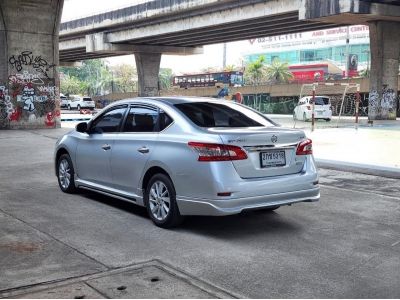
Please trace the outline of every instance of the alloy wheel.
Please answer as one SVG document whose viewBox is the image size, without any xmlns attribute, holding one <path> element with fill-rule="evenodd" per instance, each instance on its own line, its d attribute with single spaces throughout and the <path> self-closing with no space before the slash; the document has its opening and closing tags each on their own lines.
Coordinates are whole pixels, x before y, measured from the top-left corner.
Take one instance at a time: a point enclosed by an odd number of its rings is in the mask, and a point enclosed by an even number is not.
<svg viewBox="0 0 400 300">
<path fill-rule="evenodd" d="M 59 164 L 58 173 L 60 184 L 61 185 L 63 189 L 68 189 L 69 185 L 70 187 L 71 177 L 71 169 L 67 160 L 68 159 L 62 159 Z"/>
<path fill-rule="evenodd" d="M 154 218 L 160 221 L 165 220 L 168 216 L 170 209 L 171 201 L 170 197 L 170 193 L 166 185 L 161 181 L 155 181 L 150 189 L 149 198 L 149 203 L 151 212 Z"/>
</svg>

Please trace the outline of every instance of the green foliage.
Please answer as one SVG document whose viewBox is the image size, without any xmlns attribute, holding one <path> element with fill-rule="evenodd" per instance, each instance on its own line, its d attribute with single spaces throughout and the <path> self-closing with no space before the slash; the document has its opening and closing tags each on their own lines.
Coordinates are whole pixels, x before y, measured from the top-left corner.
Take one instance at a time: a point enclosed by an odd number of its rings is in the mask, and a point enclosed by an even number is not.
<svg viewBox="0 0 400 300">
<path fill-rule="evenodd" d="M 223 71 L 229 72 L 236 71 L 237 71 L 238 67 L 234 66 L 236 65 L 230 64 L 232 65 L 226 65 Z"/>
<path fill-rule="evenodd" d="M 359 72 L 359 76 L 364 78 L 368 78 L 370 76 L 370 72 L 369 68 L 365 68 L 367 69 L 364 69 Z"/>
<path fill-rule="evenodd" d="M 63 90 L 63 87 L 71 86 L 72 82 L 76 86 L 78 85 L 85 88 L 85 90 L 81 90 L 80 94 L 86 94 L 91 96 L 103 94 L 111 88 L 112 75 L 108 67 L 104 61 L 100 59 L 95 59 L 91 60 L 85 60 L 81 67 L 61 67 L 60 70 L 65 76 L 61 80 L 61 93 L 68 94 L 67 90 Z M 69 83 L 63 83 L 64 80 L 69 80 Z"/>
<path fill-rule="evenodd" d="M 113 83 L 112 91 L 115 92 L 131 92 L 137 90 L 137 72 L 135 68 L 131 65 L 125 64 L 119 64 L 121 65 L 116 65 L 111 68 L 113 77 L 112 79 Z"/>
<path fill-rule="evenodd" d="M 244 78 L 245 76 L 245 82 L 254 85 L 258 85 L 265 80 L 265 60 L 264 56 L 260 56 L 257 60 L 251 63 L 248 63 L 245 69 Z"/>
<path fill-rule="evenodd" d="M 160 68 L 159 76 L 160 88 L 161 89 L 170 89 L 172 86 L 172 82 L 174 74 L 173 75 L 172 69 L 168 68 Z"/>
<path fill-rule="evenodd" d="M 73 76 L 64 75 L 61 79 L 61 84 L 60 82 L 61 88 L 61 93 L 66 94 L 64 95 L 77 94 L 82 94 L 86 93 L 88 87 L 87 87 L 86 83 Z"/>
<path fill-rule="evenodd" d="M 276 59 L 274 60 L 273 60 L 271 65 L 267 66 L 266 70 L 266 74 L 267 78 L 273 82 L 280 83 L 287 83 L 293 76 L 288 67 L 288 63 L 284 62 L 280 62 L 280 61 Z"/>
</svg>

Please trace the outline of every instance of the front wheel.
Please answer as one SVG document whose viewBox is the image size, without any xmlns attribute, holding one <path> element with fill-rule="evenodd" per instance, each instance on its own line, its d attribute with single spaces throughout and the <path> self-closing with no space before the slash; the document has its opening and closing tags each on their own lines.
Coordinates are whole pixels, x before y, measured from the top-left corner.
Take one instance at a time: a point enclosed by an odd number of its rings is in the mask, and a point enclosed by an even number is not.
<svg viewBox="0 0 400 300">
<path fill-rule="evenodd" d="M 147 185 L 144 197 L 144 201 L 149 215 L 155 225 L 164 228 L 171 228 L 176 226 L 180 224 L 183 219 L 179 212 L 179 210 L 176 201 L 176 195 L 174 187 L 172 182 L 169 177 L 164 174 L 155 174 L 151 179 Z"/>
<path fill-rule="evenodd" d="M 61 190 L 66 193 L 73 193 L 77 191 L 77 188 L 75 187 L 74 178 L 74 170 L 70 156 L 68 154 L 64 154 L 62 155 L 61 155 L 57 162 L 57 173 L 58 183 Z"/>
</svg>

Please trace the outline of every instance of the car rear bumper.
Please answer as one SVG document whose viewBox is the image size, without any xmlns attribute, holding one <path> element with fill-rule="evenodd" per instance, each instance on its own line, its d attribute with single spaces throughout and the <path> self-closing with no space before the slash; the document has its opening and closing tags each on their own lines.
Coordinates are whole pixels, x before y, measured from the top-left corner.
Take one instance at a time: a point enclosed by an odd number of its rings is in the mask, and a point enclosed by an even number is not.
<svg viewBox="0 0 400 300">
<path fill-rule="evenodd" d="M 181 215 L 198 215 L 219 216 L 236 214 L 242 212 L 243 210 L 267 208 L 269 207 L 287 205 L 300 202 L 311 202 L 318 201 L 320 197 L 320 188 L 317 186 L 312 189 L 289 192 L 252 197 L 233 199 L 220 200 L 192 199 L 182 198 L 184 197 L 177 198 L 177 202 Z"/>
</svg>

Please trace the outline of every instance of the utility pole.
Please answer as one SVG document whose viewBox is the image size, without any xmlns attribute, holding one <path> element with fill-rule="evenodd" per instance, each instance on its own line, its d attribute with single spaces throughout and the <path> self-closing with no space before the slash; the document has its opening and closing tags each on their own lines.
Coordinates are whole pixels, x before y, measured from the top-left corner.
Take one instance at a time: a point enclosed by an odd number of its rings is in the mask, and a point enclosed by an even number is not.
<svg viewBox="0 0 400 300">
<path fill-rule="evenodd" d="M 223 67 L 224 71 L 226 67 L 226 55 L 227 45 L 225 42 L 223 45 Z"/>
<path fill-rule="evenodd" d="M 349 41 L 350 37 L 349 32 L 349 26 L 347 26 L 346 31 L 347 31 L 346 35 L 346 39 L 345 62 L 345 77 L 348 78 L 349 78 L 349 45 Z"/>
</svg>

